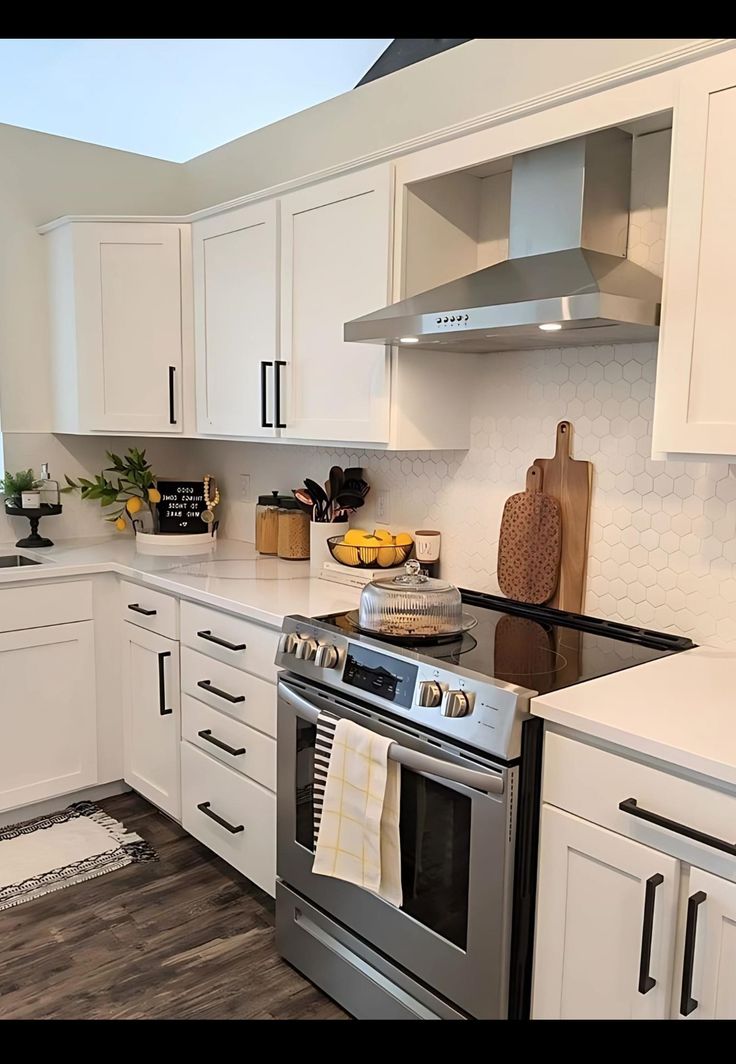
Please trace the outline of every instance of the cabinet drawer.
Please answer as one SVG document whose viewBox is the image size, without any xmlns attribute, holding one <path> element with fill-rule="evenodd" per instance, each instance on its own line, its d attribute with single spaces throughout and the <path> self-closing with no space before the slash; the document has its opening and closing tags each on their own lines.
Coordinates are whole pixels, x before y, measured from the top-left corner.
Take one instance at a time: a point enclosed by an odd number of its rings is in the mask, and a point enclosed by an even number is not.
<svg viewBox="0 0 736 1064">
<path fill-rule="evenodd" d="M 181 753 L 182 787 L 182 824 L 185 829 L 249 879 L 273 896 L 275 891 L 276 801 L 274 794 L 183 741 Z"/>
<path fill-rule="evenodd" d="M 686 861 L 704 864 L 729 878 L 736 878 L 736 858 L 710 845 L 693 840 L 678 831 L 655 824 L 619 809 L 619 803 L 632 798 L 636 800 L 637 808 L 730 844 L 736 844 L 736 797 L 702 784 L 555 733 L 547 733 L 545 740 L 543 801 Z"/>
<path fill-rule="evenodd" d="M 276 788 L 276 741 L 236 719 L 232 718 L 189 696 L 184 696 L 182 707 L 182 737 L 238 772 L 253 779 L 274 792 Z"/>
<path fill-rule="evenodd" d="M 277 670 L 274 662 L 278 645 L 279 632 L 246 619 L 233 616 L 211 608 L 187 602 L 181 602 L 181 639 L 182 643 L 208 656 L 275 683 Z"/>
<path fill-rule="evenodd" d="M 73 581 L 68 583 L 27 585 L 23 587 L 3 586 L 0 590 L 0 632 L 8 632 L 93 619 L 91 581 Z"/>
<path fill-rule="evenodd" d="M 122 616 L 127 621 L 172 639 L 178 639 L 178 600 L 167 594 L 122 580 L 120 586 Z"/>
<path fill-rule="evenodd" d="M 181 657 L 181 684 L 183 692 L 271 736 L 276 737 L 276 707 L 277 695 L 275 685 L 197 652 L 187 647 L 183 647 Z"/>
</svg>

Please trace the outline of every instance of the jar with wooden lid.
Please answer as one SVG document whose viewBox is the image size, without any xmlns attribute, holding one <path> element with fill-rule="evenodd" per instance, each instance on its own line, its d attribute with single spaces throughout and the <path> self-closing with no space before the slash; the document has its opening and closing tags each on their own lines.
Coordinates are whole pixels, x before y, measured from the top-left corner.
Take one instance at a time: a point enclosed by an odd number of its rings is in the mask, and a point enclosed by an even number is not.
<svg viewBox="0 0 736 1064">
<path fill-rule="evenodd" d="M 309 516 L 299 505 L 295 499 L 282 499 L 278 514 L 278 556 L 283 559 L 296 560 L 308 560 L 310 555 L 310 521 Z"/>
<path fill-rule="evenodd" d="M 281 497 L 278 491 L 272 491 L 270 495 L 258 496 L 255 514 L 255 544 L 257 552 L 264 555 L 276 555 L 278 551 L 278 514 Z"/>
</svg>

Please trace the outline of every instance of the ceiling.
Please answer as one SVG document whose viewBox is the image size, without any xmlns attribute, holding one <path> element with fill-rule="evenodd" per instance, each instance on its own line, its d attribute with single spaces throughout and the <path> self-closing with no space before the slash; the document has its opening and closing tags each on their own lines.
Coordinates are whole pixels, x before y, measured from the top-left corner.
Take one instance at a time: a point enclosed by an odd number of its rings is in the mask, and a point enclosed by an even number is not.
<svg viewBox="0 0 736 1064">
<path fill-rule="evenodd" d="M 180 162 L 203 153 L 240 136 L 352 89 L 390 44 L 392 39 L 0 39 L 0 122 Z"/>
</svg>

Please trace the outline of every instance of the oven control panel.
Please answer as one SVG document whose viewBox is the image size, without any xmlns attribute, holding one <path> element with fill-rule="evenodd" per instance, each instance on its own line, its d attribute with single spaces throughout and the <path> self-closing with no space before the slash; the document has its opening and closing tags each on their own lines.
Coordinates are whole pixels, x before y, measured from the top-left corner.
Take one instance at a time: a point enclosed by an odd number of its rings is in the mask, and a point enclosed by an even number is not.
<svg viewBox="0 0 736 1064">
<path fill-rule="evenodd" d="M 518 757 L 520 749 L 520 722 L 528 715 L 531 692 L 454 666 L 447 667 L 415 651 L 384 643 L 362 635 L 349 636 L 327 623 L 295 616 L 285 618 L 275 663 L 292 673 L 317 682 L 344 698 L 352 698 L 388 710 L 395 715 L 411 720 L 413 726 L 420 725 L 506 759 Z"/>
</svg>

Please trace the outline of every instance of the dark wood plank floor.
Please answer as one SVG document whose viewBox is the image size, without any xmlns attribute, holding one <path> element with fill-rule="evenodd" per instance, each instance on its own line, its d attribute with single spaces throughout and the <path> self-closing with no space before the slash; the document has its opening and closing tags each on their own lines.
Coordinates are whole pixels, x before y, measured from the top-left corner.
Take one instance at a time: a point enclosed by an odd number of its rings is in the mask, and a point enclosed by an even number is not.
<svg viewBox="0 0 736 1064">
<path fill-rule="evenodd" d="M 135 794 L 101 801 L 100 805 L 150 842 L 159 853 L 159 862 L 135 865 L 0 913 L 0 1018 L 139 1018 L 337 1019 L 348 1018 L 340 1008 L 278 957 L 274 943 L 273 901 Z"/>
</svg>

